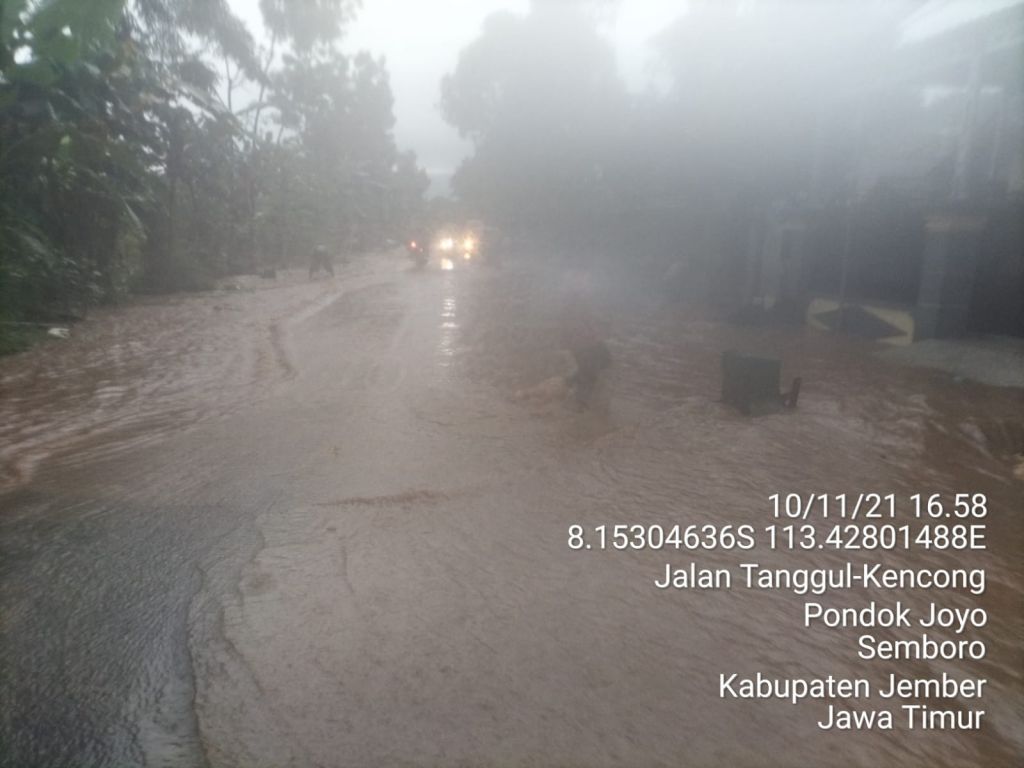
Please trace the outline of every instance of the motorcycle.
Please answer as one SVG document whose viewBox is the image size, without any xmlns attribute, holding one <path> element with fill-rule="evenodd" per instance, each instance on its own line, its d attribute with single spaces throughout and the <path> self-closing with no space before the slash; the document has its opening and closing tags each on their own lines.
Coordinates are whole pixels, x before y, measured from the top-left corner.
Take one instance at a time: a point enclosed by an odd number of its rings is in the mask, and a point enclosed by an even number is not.
<svg viewBox="0 0 1024 768">
<path fill-rule="evenodd" d="M 406 244 L 406 249 L 409 256 L 417 268 L 421 268 L 427 265 L 429 257 L 426 241 L 419 239 L 410 239 Z"/>
</svg>

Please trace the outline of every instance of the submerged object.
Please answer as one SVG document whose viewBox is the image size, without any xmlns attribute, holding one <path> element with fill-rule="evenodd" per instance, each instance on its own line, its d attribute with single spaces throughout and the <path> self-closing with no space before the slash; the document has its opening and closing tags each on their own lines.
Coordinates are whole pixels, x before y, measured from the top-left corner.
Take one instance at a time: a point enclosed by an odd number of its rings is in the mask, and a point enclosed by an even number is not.
<svg viewBox="0 0 1024 768">
<path fill-rule="evenodd" d="M 745 415 L 765 415 L 796 406 L 802 382 L 800 377 L 795 378 L 789 392 L 780 393 L 781 360 L 774 358 L 768 358 L 742 354 L 731 350 L 723 353 L 721 358 L 722 378 L 721 401 L 734 407 Z"/>
</svg>

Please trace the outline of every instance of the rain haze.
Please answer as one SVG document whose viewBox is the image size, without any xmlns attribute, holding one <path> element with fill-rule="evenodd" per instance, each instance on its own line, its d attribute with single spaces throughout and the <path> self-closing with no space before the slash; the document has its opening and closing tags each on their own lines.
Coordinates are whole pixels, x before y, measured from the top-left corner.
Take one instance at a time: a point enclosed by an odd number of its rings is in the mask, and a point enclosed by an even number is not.
<svg viewBox="0 0 1024 768">
<path fill-rule="evenodd" d="M 1024 763 L 1024 161 L 1024 0 L 783 1 L 481 0 L 2 0 L 0 21 L 0 768 L 498 766 L 829 768 L 1016 768 Z"/>
<path fill-rule="evenodd" d="M 439 107 L 441 77 L 454 67 L 460 50 L 476 36 L 489 15 L 502 11 L 522 13 L 529 9 L 528 0 L 502 2 L 498 0 L 459 0 L 444 3 L 443 10 L 432 4 L 413 0 L 379 0 L 365 3 L 341 43 L 342 49 L 348 51 L 365 50 L 386 58 L 395 96 L 396 136 L 399 146 L 414 149 L 434 183 L 431 194 L 448 194 L 448 180 L 460 160 L 471 152 L 471 144 L 460 139 L 457 131 L 443 120 Z M 643 89 L 656 82 L 657 68 L 650 46 L 653 36 L 679 16 L 686 3 L 640 2 L 610 4 L 603 18 L 616 52 L 621 73 L 632 88 Z M 258 0 L 231 0 L 232 6 L 256 34 L 264 34 Z"/>
</svg>

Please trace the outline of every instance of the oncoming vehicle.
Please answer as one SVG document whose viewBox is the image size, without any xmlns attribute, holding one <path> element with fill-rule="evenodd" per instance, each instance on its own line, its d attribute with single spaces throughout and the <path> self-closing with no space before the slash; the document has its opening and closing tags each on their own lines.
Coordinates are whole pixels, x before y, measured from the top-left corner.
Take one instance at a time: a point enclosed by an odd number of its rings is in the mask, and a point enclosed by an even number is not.
<svg viewBox="0 0 1024 768">
<path fill-rule="evenodd" d="M 466 264 L 477 260 L 480 254 L 479 227 L 473 227 L 471 222 L 470 226 L 460 228 L 450 227 L 443 230 L 436 240 L 435 249 L 438 254 L 440 268 L 447 271 L 454 269 L 457 264 Z"/>
</svg>

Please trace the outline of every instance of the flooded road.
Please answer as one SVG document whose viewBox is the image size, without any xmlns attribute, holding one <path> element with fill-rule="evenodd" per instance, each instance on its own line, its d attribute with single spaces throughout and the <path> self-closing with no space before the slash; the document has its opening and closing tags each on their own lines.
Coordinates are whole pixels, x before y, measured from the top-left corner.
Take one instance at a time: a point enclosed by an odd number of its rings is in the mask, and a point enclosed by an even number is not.
<svg viewBox="0 0 1024 768">
<path fill-rule="evenodd" d="M 593 300 L 607 327 L 614 361 L 598 406 L 582 415 L 560 403 L 521 403 L 514 393 L 565 370 L 556 332 L 564 296 L 559 276 L 539 267 L 416 273 L 392 253 L 325 280 L 149 302 L 96 317 L 70 340 L 0 361 L 0 455 L 3 765 L 193 766 L 550 765 L 1013 766 L 1024 753 L 1024 564 L 1023 483 L 1016 475 L 1024 408 L 1021 390 L 989 388 L 874 359 L 870 346 L 795 329 L 743 328 L 709 320 L 707 313 L 595 286 Z M 987 658 L 969 663 L 856 661 L 853 631 L 801 627 L 802 598 L 790 592 L 657 590 L 652 582 L 676 556 L 654 551 L 570 551 L 566 539 L 571 524 L 768 524 L 771 493 L 861 493 L 987 493 L 990 549 L 981 553 L 755 552 L 761 565 L 822 567 L 873 559 L 904 567 L 955 567 L 966 559 L 988 571 L 986 594 L 943 593 L 944 605 L 985 607 Z M 987 677 L 982 731 L 819 731 L 824 705 L 719 699 L 718 673 L 851 677 L 882 683 L 889 672 Z M 718 404 L 719 354 L 729 348 L 782 356 L 785 376 L 803 376 L 804 389 L 796 412 L 749 420 Z M 752 556 L 713 550 L 693 558 L 708 567 L 732 567 Z M 851 606 L 894 597 L 862 589 L 849 593 Z M 897 596 L 916 608 L 926 597 L 909 591 Z"/>
</svg>

